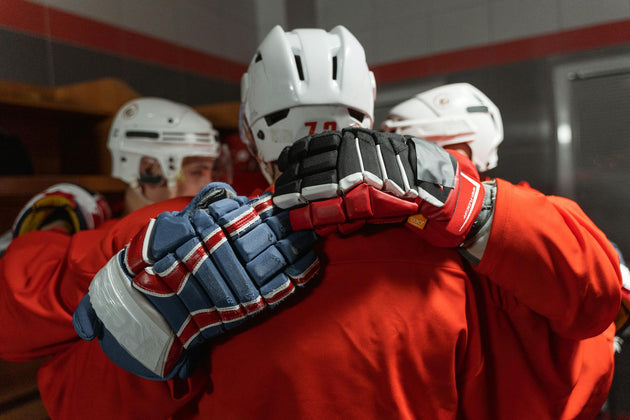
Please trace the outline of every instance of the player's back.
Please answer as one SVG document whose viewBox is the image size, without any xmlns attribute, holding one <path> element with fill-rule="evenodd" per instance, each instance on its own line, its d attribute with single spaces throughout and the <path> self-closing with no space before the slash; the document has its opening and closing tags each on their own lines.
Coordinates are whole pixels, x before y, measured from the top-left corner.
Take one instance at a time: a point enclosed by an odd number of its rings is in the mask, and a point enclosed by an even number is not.
<svg viewBox="0 0 630 420">
<path fill-rule="evenodd" d="M 302 301 L 213 349 L 211 356 L 212 391 L 200 400 L 200 417 L 243 418 L 325 418 L 331 416 L 357 418 L 456 418 L 458 408 L 458 387 L 475 381 L 482 365 L 474 305 L 469 283 L 460 258 L 455 251 L 431 247 L 405 229 L 391 226 L 365 229 L 365 233 L 345 237 L 331 236 L 322 240 L 322 281 Z"/>
</svg>

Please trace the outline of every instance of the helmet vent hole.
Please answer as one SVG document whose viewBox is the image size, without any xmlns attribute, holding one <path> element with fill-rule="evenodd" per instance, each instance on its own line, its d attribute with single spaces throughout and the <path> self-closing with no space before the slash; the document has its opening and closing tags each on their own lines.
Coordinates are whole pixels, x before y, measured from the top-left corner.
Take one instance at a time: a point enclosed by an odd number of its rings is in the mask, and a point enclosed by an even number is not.
<svg viewBox="0 0 630 420">
<path fill-rule="evenodd" d="M 168 123 L 172 124 L 174 122 L 173 118 L 169 118 L 168 121 Z"/>
<path fill-rule="evenodd" d="M 262 56 L 261 56 L 260 52 L 258 52 L 255 57 L 254 62 L 258 62 L 262 60 Z"/>
<path fill-rule="evenodd" d="M 296 55 L 294 55 L 295 60 L 298 73 L 300 81 L 301 80 L 305 80 L 304 77 L 303 69 L 300 56 Z"/>
<path fill-rule="evenodd" d="M 332 78 L 333 80 L 337 80 L 337 56 L 334 56 L 332 59 Z"/>
<path fill-rule="evenodd" d="M 361 122 L 362 122 L 365 116 L 365 114 L 359 111 L 349 108 L 348 107 L 348 112 L 351 117 Z"/>
<path fill-rule="evenodd" d="M 261 140 L 264 140 L 265 136 L 263 132 L 261 131 L 263 130 L 259 130 L 257 133 L 257 137 Z"/>
<path fill-rule="evenodd" d="M 270 114 L 264 117 L 267 124 L 267 126 L 271 126 L 287 117 L 290 110 L 291 109 L 287 108 Z"/>
<path fill-rule="evenodd" d="M 157 132 L 145 131 L 126 131 L 126 134 L 125 132 L 127 138 L 146 138 L 155 139 L 159 138 L 159 133 Z"/>
<path fill-rule="evenodd" d="M 489 110 L 487 106 L 470 106 L 472 107 L 467 107 L 466 110 L 469 113 L 476 113 L 478 112 L 485 113 L 489 112 Z"/>
</svg>

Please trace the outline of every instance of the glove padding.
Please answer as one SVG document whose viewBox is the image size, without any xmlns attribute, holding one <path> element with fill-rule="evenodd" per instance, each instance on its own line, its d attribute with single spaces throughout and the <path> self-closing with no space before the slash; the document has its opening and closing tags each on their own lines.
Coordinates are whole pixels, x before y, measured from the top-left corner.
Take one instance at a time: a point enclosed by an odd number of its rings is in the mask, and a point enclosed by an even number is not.
<svg viewBox="0 0 630 420">
<path fill-rule="evenodd" d="M 241 324 L 254 315 L 278 304 L 295 291 L 296 286 L 305 286 L 319 271 L 319 260 L 311 249 L 318 236 L 312 231 L 292 232 L 287 211 L 274 214 L 270 193 L 253 200 L 237 196 L 229 184 L 215 183 L 204 188 L 183 211 L 176 213 L 165 212 L 153 219 L 115 256 L 96 275 L 73 317 L 75 329 L 82 338 L 88 340 L 98 337 L 101 347 L 111 360 L 132 373 L 151 379 L 169 379 L 177 375 L 187 378 L 194 368 L 195 352 L 199 345 Z"/>
<path fill-rule="evenodd" d="M 303 138 L 283 150 L 278 161 L 282 174 L 276 182 L 273 200 L 278 207 L 286 209 L 301 206 L 290 211 L 292 229 L 315 229 L 318 234 L 325 235 L 335 232 L 350 233 L 368 223 L 397 223 L 407 220 L 406 225 L 428 241 L 438 246 L 455 247 L 463 242 L 480 212 L 484 197 L 484 191 L 477 172 L 470 160 L 459 153 L 450 153 L 433 143 L 417 138 L 359 128 L 348 128 L 338 132 L 325 132 Z"/>
<path fill-rule="evenodd" d="M 32 231 L 38 230 L 48 223 L 58 220 L 63 220 L 68 222 L 72 229 L 71 234 L 88 229 L 94 229 L 111 217 L 111 210 L 105 199 L 99 194 L 93 193 L 78 185 L 66 183 L 60 183 L 50 187 L 35 196 L 22 208 L 14 222 L 12 229 L 14 238 Z"/>
</svg>

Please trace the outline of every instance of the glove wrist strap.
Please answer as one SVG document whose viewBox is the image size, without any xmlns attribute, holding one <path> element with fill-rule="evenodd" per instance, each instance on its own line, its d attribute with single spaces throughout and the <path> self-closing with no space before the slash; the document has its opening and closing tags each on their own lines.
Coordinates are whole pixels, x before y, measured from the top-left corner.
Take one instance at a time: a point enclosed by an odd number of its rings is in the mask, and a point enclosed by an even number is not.
<svg viewBox="0 0 630 420">
<path fill-rule="evenodd" d="M 484 201 L 480 212 L 473 224 L 465 240 L 460 246 L 459 250 L 463 257 L 470 262 L 475 265 L 479 263 L 485 251 L 487 243 L 489 239 L 492 223 L 496 198 L 496 181 L 484 182 Z"/>
</svg>

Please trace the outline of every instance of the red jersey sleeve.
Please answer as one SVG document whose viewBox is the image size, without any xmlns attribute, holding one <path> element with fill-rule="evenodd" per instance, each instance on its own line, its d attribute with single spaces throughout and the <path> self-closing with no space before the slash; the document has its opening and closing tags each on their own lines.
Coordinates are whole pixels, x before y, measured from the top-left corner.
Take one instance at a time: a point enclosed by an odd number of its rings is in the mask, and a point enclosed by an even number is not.
<svg viewBox="0 0 630 420">
<path fill-rule="evenodd" d="M 483 258 L 475 270 L 511 294 L 523 304 L 549 320 L 551 328 L 559 334 L 568 338 L 581 339 L 594 336 L 604 331 L 614 319 L 619 306 L 621 279 L 618 256 L 608 239 L 573 201 L 559 197 L 547 196 L 525 185 L 515 185 L 497 178 L 497 194 L 493 223 L 490 236 Z"/>
<path fill-rule="evenodd" d="M 0 358 L 12 361 L 23 361 L 53 354 L 63 349 L 78 338 L 72 324 L 72 314 L 87 290 L 93 277 L 117 251 L 124 247 L 134 234 L 147 223 L 149 219 L 164 211 L 182 209 L 191 198 L 180 198 L 145 207 L 119 220 L 110 220 L 97 229 L 81 231 L 71 236 L 57 231 L 35 231 L 14 239 L 0 261 L 0 317 Z"/>
</svg>

